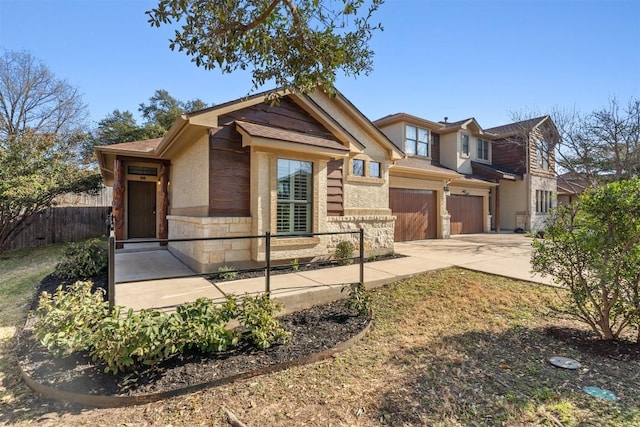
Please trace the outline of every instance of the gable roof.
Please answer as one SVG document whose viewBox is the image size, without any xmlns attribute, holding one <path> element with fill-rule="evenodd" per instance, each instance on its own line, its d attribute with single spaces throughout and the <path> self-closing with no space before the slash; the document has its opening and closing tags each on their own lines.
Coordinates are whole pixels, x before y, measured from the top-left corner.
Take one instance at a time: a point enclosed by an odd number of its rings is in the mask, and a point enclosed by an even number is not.
<svg viewBox="0 0 640 427">
<path fill-rule="evenodd" d="M 538 117 L 520 121 L 498 126 L 491 128 L 485 129 L 485 131 L 495 134 L 497 137 L 502 138 L 510 136 L 517 134 L 527 133 L 539 126 L 545 121 L 551 117 L 546 115 Z"/>
<path fill-rule="evenodd" d="M 292 142 L 322 148 L 327 148 L 340 151 L 349 152 L 348 148 L 336 141 L 307 134 L 259 124 L 242 121 L 235 121 L 235 125 L 251 136 L 271 139 L 288 142 Z"/>
</svg>

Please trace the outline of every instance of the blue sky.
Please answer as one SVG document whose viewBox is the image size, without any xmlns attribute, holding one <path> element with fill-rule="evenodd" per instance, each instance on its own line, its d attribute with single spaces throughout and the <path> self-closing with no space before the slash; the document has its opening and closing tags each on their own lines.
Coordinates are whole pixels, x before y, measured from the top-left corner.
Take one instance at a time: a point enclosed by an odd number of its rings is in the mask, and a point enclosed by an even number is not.
<svg viewBox="0 0 640 427">
<path fill-rule="evenodd" d="M 536 110 L 545 113 L 555 106 L 573 108 L 586 112 L 605 105 L 613 95 L 624 101 L 632 97 L 640 98 L 640 0 L 606 1 L 473 1 L 387 0 L 377 15 L 385 30 L 375 34 L 371 47 L 376 53 L 373 73 L 356 78 L 339 77 L 336 87 L 372 120 L 391 113 L 404 112 L 437 121 L 446 116 L 452 121 L 473 116 L 486 128 L 510 122 L 511 112 Z M 244 96 L 252 87 L 249 73 L 221 74 L 219 70 L 206 71 L 195 66 L 185 54 L 171 51 L 168 46 L 171 28 L 150 28 L 145 13 L 157 3 L 152 0 L 0 0 L 0 47 L 11 50 L 26 50 L 41 60 L 59 77 L 78 87 L 88 105 L 92 120 L 96 122 L 115 109 L 137 112 L 138 104 L 147 101 L 156 89 L 164 89 L 180 100 L 200 98 L 209 103 L 222 103 Z"/>
</svg>

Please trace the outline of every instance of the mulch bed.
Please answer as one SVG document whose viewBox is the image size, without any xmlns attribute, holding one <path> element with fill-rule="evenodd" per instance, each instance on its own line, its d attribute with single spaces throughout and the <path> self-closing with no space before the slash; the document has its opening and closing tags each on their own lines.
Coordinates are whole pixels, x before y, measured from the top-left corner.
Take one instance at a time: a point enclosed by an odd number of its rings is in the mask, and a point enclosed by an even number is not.
<svg viewBox="0 0 640 427">
<path fill-rule="evenodd" d="M 20 335 L 16 353 L 22 367 L 36 382 L 54 388 L 81 394 L 112 396 L 130 396 L 171 391 L 261 369 L 266 367 L 290 362 L 331 348 L 354 337 L 368 325 L 371 319 L 367 316 L 357 316 L 347 310 L 343 300 L 330 303 L 279 317 L 281 325 L 293 335 L 289 343 L 261 350 L 245 345 L 228 352 L 204 354 L 197 351 L 191 351 L 176 355 L 157 366 L 130 373 L 120 373 L 116 375 L 104 372 L 104 367 L 91 361 L 89 355 L 77 354 L 61 359 L 54 359 L 47 350 L 35 340 L 28 325 Z M 55 276 L 49 276 L 43 280 L 37 296 L 43 291 L 54 292 L 60 282 Z M 105 277 L 96 277 L 96 286 L 105 286 Z M 37 305 L 37 297 L 33 307 Z"/>
<path fill-rule="evenodd" d="M 592 330 L 561 327 L 554 326 L 545 328 L 544 333 L 567 344 L 577 350 L 591 357 L 601 357 L 624 361 L 640 361 L 640 343 L 630 341 L 626 339 L 612 340 L 601 340 Z"/>
</svg>

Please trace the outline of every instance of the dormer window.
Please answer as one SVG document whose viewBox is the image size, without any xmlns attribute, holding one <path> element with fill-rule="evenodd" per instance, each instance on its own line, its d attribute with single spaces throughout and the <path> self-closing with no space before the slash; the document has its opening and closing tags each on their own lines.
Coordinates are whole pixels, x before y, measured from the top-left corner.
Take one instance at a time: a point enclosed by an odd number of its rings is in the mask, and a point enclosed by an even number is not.
<svg viewBox="0 0 640 427">
<path fill-rule="evenodd" d="M 489 161 L 489 142 L 485 140 L 479 139 L 478 138 L 477 145 L 477 154 L 478 160 L 482 160 Z"/>
<path fill-rule="evenodd" d="M 410 155 L 416 155 L 425 157 L 429 157 L 429 130 L 410 125 L 406 125 L 405 130 L 405 152 Z"/>
<path fill-rule="evenodd" d="M 462 154 L 468 156 L 469 154 L 469 135 L 465 134 L 461 134 L 461 150 Z"/>
</svg>

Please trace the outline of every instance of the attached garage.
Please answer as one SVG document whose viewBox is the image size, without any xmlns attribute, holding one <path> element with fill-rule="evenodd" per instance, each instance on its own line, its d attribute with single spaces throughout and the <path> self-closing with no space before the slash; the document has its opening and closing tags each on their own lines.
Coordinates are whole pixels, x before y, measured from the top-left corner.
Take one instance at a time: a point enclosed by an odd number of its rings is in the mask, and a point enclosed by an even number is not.
<svg viewBox="0 0 640 427">
<path fill-rule="evenodd" d="M 390 199 L 390 207 L 393 213 L 397 218 L 395 223 L 394 238 L 396 242 L 413 240 L 434 239 L 437 237 L 437 200 L 435 191 L 410 189 L 391 188 L 389 193 Z"/>
<path fill-rule="evenodd" d="M 450 235 L 461 234 L 482 233 L 484 231 L 483 222 L 483 196 L 454 195 L 447 196 L 447 209 L 450 215 Z"/>
</svg>

